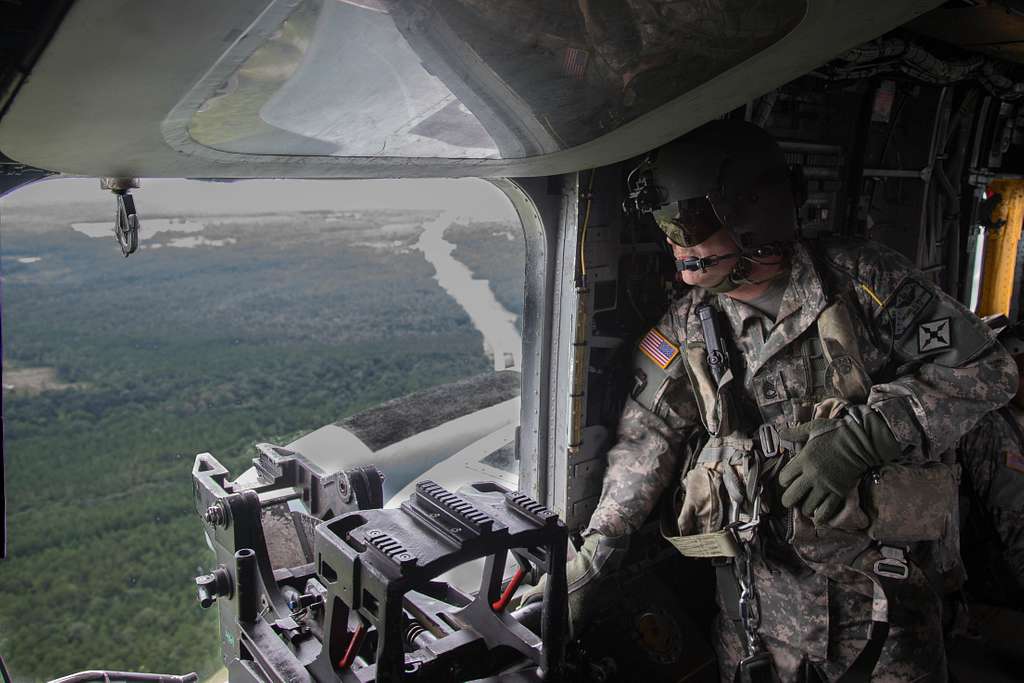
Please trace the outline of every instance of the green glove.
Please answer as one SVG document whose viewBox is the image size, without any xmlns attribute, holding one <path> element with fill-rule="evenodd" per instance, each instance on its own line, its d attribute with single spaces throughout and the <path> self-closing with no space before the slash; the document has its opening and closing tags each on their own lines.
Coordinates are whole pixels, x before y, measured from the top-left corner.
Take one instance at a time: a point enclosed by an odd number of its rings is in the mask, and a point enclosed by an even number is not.
<svg viewBox="0 0 1024 683">
<path fill-rule="evenodd" d="M 595 532 L 586 536 L 582 545 L 574 558 L 567 563 L 566 570 L 570 629 L 570 634 L 576 634 L 587 622 L 590 616 L 589 609 L 592 605 L 594 591 L 608 575 L 620 566 L 628 548 L 629 536 L 611 538 Z M 524 607 L 529 604 L 542 600 L 546 581 L 546 576 L 521 596 L 518 607 Z"/>
<path fill-rule="evenodd" d="M 896 459 L 900 454 L 900 447 L 883 418 L 867 407 L 847 411 L 842 418 L 812 420 L 795 428 L 780 431 L 780 437 L 795 442 L 807 441 L 798 453 L 780 472 L 779 483 L 785 488 L 781 503 L 789 509 L 798 505 L 805 516 L 811 517 L 817 526 L 832 518 L 842 509 L 847 494 L 856 486 L 867 471 Z"/>
</svg>

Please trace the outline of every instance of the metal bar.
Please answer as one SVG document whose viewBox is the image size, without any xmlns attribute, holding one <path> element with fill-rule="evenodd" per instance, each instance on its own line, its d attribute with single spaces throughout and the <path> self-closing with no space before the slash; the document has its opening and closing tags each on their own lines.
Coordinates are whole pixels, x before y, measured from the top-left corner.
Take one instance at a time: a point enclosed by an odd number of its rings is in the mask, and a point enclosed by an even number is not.
<svg viewBox="0 0 1024 683">
<path fill-rule="evenodd" d="M 983 99 L 975 129 L 975 135 L 972 148 L 971 160 L 969 166 L 971 170 L 980 169 L 980 157 L 982 149 L 982 141 L 985 136 L 986 130 L 988 126 L 989 110 L 992 103 L 992 96 L 987 96 Z"/>
<path fill-rule="evenodd" d="M 552 178 L 525 178 L 509 180 L 490 179 L 511 201 L 523 225 L 526 245 L 526 268 L 523 322 L 522 377 L 522 393 L 520 426 L 516 433 L 516 450 L 519 457 L 519 488 L 538 500 L 545 500 L 548 493 L 547 475 L 554 407 L 548 398 L 548 389 L 552 380 L 554 339 L 559 313 L 555 305 L 556 284 L 559 276 L 558 257 L 560 218 L 563 208 L 563 176 Z"/>
<path fill-rule="evenodd" d="M 301 498 L 303 493 L 302 488 L 298 486 L 292 487 L 275 489 L 258 493 L 258 495 L 261 507 L 280 503 L 295 499 Z"/>
<path fill-rule="evenodd" d="M 968 256 L 969 260 L 968 279 L 965 305 L 973 312 L 977 312 L 980 299 L 985 252 L 984 248 L 986 237 L 984 228 L 977 226 L 972 229 L 968 242 Z"/>
<path fill-rule="evenodd" d="M 545 464 L 546 470 L 539 470 L 546 486 L 545 497 L 538 500 L 560 514 L 567 515 L 566 500 L 568 469 L 568 453 L 573 408 L 567 398 L 572 392 L 572 374 L 573 354 L 567 351 L 575 341 L 578 300 L 575 284 L 575 276 L 578 269 L 582 172 L 568 176 L 563 192 L 554 287 L 552 291 L 554 298 L 551 347 L 551 372 L 546 400 L 551 404 L 548 439 L 548 455 Z"/>
<path fill-rule="evenodd" d="M 916 179 L 928 182 L 931 176 L 932 169 L 930 166 L 919 170 L 892 169 L 872 168 L 867 168 L 863 169 L 863 176 L 875 178 L 903 178 Z"/>
<path fill-rule="evenodd" d="M 198 675 L 194 672 L 179 676 L 175 675 L 134 672 L 127 672 L 103 670 L 89 670 L 76 673 L 50 681 L 50 683 L 76 683 L 85 681 L 102 680 L 107 681 L 111 680 L 130 681 L 150 681 L 160 683 L 195 683 L 198 679 Z"/>
<path fill-rule="evenodd" d="M 257 618 L 259 594 L 257 583 L 257 573 L 255 552 L 250 548 L 242 548 L 235 553 L 236 567 L 236 599 L 238 611 L 238 621 L 251 624 Z"/>
<path fill-rule="evenodd" d="M 800 152 L 820 154 L 832 154 L 841 155 L 843 150 L 841 146 L 828 144 L 811 143 L 799 141 L 780 140 L 779 145 L 784 152 Z"/>
<path fill-rule="evenodd" d="M 839 195 L 836 208 L 843 223 L 837 226 L 841 235 L 848 235 L 852 233 L 857 222 L 860 199 L 864 191 L 863 173 L 870 120 L 878 86 L 876 82 L 863 93 L 853 138 L 849 145 L 849 150 L 844 171 L 845 185 Z"/>
</svg>

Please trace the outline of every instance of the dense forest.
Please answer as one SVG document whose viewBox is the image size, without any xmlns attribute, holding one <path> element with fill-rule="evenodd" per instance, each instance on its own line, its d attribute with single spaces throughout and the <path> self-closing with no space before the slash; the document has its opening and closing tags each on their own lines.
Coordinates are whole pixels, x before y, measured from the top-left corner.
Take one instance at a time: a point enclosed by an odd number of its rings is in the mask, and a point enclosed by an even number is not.
<svg viewBox="0 0 1024 683">
<path fill-rule="evenodd" d="M 414 247 L 420 224 L 438 212 L 389 210 L 202 217 L 202 236 L 225 246 L 172 247 L 186 233 L 161 232 L 133 257 L 123 260 L 112 238 L 93 238 L 67 227 L 73 221 L 108 219 L 93 207 L 57 205 L 45 212 L 3 208 L 0 250 L 3 289 L 4 443 L 8 466 L 9 559 L 0 563 L 0 648 L 17 681 L 43 680 L 83 669 L 104 668 L 207 675 L 221 666 L 214 611 L 203 611 L 196 602 L 193 578 L 212 561 L 192 506 L 190 470 L 196 452 L 211 451 L 236 475 L 246 466 L 258 441 L 285 443 L 307 431 L 405 393 L 490 370 L 480 336 L 462 310 L 433 280 L 433 268 Z M 489 278 L 498 300 L 521 316 L 523 261 L 509 258 L 509 247 L 522 254 L 522 229 L 497 223 L 469 221 L 446 233 L 460 258 L 479 276 Z M 54 368 L 54 382 L 32 384 L 25 368 Z M 495 258 L 494 240 L 500 240 L 503 258 Z"/>
</svg>

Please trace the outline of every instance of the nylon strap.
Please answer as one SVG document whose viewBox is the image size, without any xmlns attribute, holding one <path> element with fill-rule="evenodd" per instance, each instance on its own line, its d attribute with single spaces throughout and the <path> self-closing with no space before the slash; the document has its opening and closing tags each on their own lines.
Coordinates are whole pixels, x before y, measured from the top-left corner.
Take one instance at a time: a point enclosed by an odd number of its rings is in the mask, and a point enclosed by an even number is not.
<svg viewBox="0 0 1024 683">
<path fill-rule="evenodd" d="M 890 607 L 901 583 L 909 577 L 909 568 L 906 562 L 906 554 L 902 549 L 892 546 L 881 545 L 882 559 L 876 562 L 871 572 L 854 566 L 856 557 L 844 565 L 815 563 L 804 560 L 808 565 L 817 566 L 819 571 L 836 580 L 840 580 L 837 572 L 850 571 L 867 578 L 873 584 L 872 620 L 867 633 L 867 642 L 850 667 L 835 683 L 870 683 L 873 672 L 877 664 L 888 636 L 891 617 Z"/>
<path fill-rule="evenodd" d="M 705 558 L 726 557 L 731 558 L 736 556 L 739 550 L 732 530 L 725 529 L 715 532 L 682 536 L 675 536 L 663 535 L 667 541 L 673 545 L 682 555 L 689 557 Z"/>
<path fill-rule="evenodd" d="M 876 666 L 888 636 L 889 624 L 885 622 L 872 621 L 869 630 L 868 641 L 848 670 L 838 679 L 835 683 L 870 683 L 872 674 Z"/>
<path fill-rule="evenodd" d="M 725 615 L 732 624 L 741 643 L 745 642 L 746 636 L 739 613 L 739 601 L 740 595 L 738 582 L 733 572 L 733 561 L 719 558 L 711 563 L 715 568 L 718 591 L 725 606 Z"/>
</svg>

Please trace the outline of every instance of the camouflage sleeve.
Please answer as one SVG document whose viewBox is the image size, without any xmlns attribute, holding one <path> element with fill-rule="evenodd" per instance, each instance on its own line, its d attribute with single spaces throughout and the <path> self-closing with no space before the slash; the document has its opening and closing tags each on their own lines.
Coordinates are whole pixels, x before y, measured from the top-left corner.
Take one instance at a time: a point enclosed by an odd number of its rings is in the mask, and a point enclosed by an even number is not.
<svg viewBox="0 0 1024 683">
<path fill-rule="evenodd" d="M 961 508 L 964 559 L 977 597 L 1007 604 L 1024 604 L 1024 413 L 1012 404 L 1000 410 L 989 413 L 957 445 L 957 460 L 963 469 L 964 485 L 960 488 L 966 495 Z"/>
<path fill-rule="evenodd" d="M 633 533 L 641 526 L 676 474 L 682 444 L 690 429 L 699 423 L 699 417 L 678 349 L 667 366 L 660 369 L 639 349 L 636 362 L 638 384 L 628 399 L 619 423 L 618 440 L 608 453 L 601 498 L 588 526 L 588 531 L 595 531 L 611 538 Z M 655 328 L 666 341 L 674 338 L 666 331 L 672 329 L 664 323 Z"/>
<path fill-rule="evenodd" d="M 1010 355 L 997 343 L 987 326 L 964 306 L 935 286 L 899 255 L 879 245 L 869 244 L 859 250 L 855 275 L 858 299 L 868 324 L 873 328 L 876 347 L 884 354 L 885 364 L 877 374 L 882 381 L 873 385 L 866 403 L 883 416 L 909 460 L 934 460 L 953 447 L 959 438 L 976 424 L 984 414 L 1005 404 L 1015 393 L 1018 380 L 1016 367 Z"/>
</svg>

